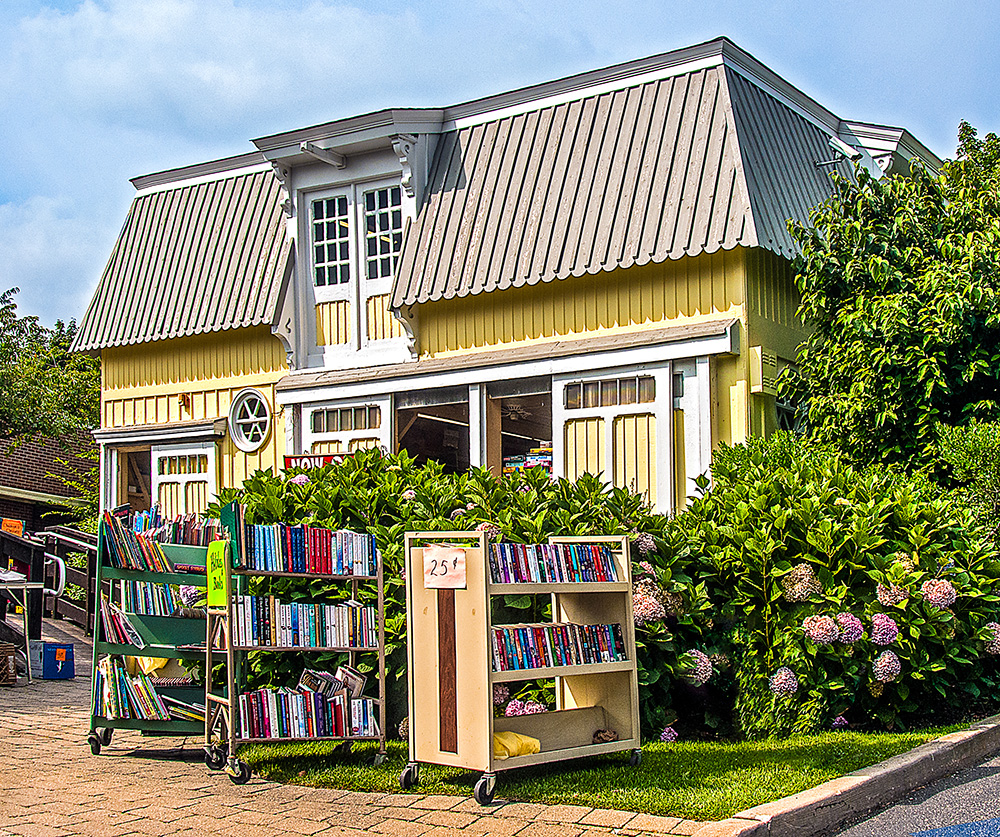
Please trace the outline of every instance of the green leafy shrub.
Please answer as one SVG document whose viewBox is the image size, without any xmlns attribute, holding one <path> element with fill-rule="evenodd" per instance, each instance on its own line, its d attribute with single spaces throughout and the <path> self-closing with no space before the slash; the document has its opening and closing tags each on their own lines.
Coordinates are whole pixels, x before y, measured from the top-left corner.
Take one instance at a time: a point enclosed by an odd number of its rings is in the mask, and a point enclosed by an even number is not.
<svg viewBox="0 0 1000 837">
<path fill-rule="evenodd" d="M 997 609 L 1000 566 L 986 534 L 962 505 L 921 475 L 906 475 L 887 468 L 856 469 L 828 449 L 808 444 L 786 434 L 717 451 L 712 469 L 714 486 L 671 522 L 664 533 L 669 551 L 697 556 L 708 568 L 708 594 L 729 626 L 735 657 L 735 721 L 746 736 L 780 735 L 816 730 L 841 714 L 858 725 L 873 717 L 888 726 L 909 722 L 943 707 L 965 708 L 998 685 L 994 658 L 985 651 Z M 841 613 L 859 618 L 864 634 L 853 642 L 832 638 L 831 623 Z M 886 650 L 896 657 L 902 671 L 893 677 L 894 661 L 887 655 L 873 671 L 874 663 Z M 932 605 L 953 588 L 958 597 L 946 606 Z M 886 614 L 900 631 L 887 642 L 891 629 L 880 614 Z"/>
<path fill-rule="evenodd" d="M 990 528 L 995 540 L 1000 529 L 1000 422 L 972 422 L 968 425 L 960 427 L 942 425 L 938 426 L 938 445 L 941 459 L 950 466 L 952 482 L 957 485 L 958 496 L 969 506 L 979 521 Z"/>
<path fill-rule="evenodd" d="M 220 506 L 236 498 L 246 506 L 249 523 L 287 522 L 371 532 L 374 536 L 385 566 L 387 677 L 390 729 L 406 714 L 405 592 L 403 579 L 403 536 L 406 531 L 471 530 L 482 524 L 496 525 L 505 540 L 524 543 L 545 542 L 550 535 L 625 534 L 642 532 L 651 538 L 650 560 L 656 564 L 657 583 L 678 602 L 685 602 L 672 631 L 662 622 L 650 626 L 640 641 L 639 657 L 641 700 L 645 729 L 661 728 L 672 717 L 671 694 L 684 663 L 678 663 L 675 630 L 698 635 L 697 616 L 708 607 L 703 587 L 685 572 L 690 556 L 667 556 L 661 535 L 668 518 L 651 513 L 644 499 L 586 474 L 577 481 L 553 480 L 539 468 L 499 477 L 486 469 L 474 469 L 462 474 L 447 473 L 439 463 L 418 464 L 405 453 L 387 456 L 375 449 L 362 451 L 337 464 L 306 472 L 309 481 L 299 485 L 290 479 L 301 471 L 292 470 L 281 476 L 259 471 L 247 479 L 241 489 L 226 489 L 207 514 L 217 516 Z M 269 591 L 287 601 L 342 600 L 350 594 L 346 585 L 317 581 L 309 582 L 261 580 L 253 592 Z M 299 655 L 251 654 L 250 674 L 252 685 L 282 685 L 298 675 L 303 663 Z M 522 622 L 543 619 L 549 610 L 548 596 L 508 596 L 499 604 L 498 621 Z M 530 681 L 516 694 L 551 704 L 553 698 Z M 316 663 L 334 666 L 344 659 L 334 653 L 317 655 Z M 371 590 L 360 587 L 358 599 L 369 603 L 375 598 Z"/>
</svg>

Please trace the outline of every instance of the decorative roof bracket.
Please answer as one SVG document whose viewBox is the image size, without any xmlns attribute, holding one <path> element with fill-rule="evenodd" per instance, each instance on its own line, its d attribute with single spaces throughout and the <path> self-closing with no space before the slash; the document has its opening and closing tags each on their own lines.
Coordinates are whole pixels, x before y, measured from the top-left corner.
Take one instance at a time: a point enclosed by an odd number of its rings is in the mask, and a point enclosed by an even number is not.
<svg viewBox="0 0 1000 837">
<path fill-rule="evenodd" d="M 320 147 L 311 142 L 305 141 L 300 143 L 299 147 L 301 152 L 319 161 L 333 166 L 338 169 L 344 169 L 347 165 L 347 157 L 331 150 Z"/>
<path fill-rule="evenodd" d="M 276 162 L 271 163 L 274 174 L 280 185 L 281 202 L 280 206 L 286 217 L 291 218 L 293 215 L 293 203 L 291 199 L 289 184 L 289 178 L 290 172 L 288 168 Z"/>
<path fill-rule="evenodd" d="M 412 159 L 416 147 L 417 137 L 412 134 L 398 134 L 390 137 L 393 150 L 398 157 L 402 168 L 401 185 L 408 196 L 413 198 L 415 194 L 415 188 L 413 180 L 413 172 Z"/>
</svg>

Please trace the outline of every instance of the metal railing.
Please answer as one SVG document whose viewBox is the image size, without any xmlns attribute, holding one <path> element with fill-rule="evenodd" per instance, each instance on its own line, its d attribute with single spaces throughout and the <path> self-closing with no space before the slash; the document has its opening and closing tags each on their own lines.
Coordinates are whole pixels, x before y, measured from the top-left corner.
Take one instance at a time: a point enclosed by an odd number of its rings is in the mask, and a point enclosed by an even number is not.
<svg viewBox="0 0 1000 837">
<path fill-rule="evenodd" d="M 60 591 L 60 580 L 66 585 L 74 585 L 84 591 L 84 598 L 75 599 L 62 595 L 47 594 L 44 598 L 44 612 L 46 616 L 65 619 L 83 627 L 88 635 L 92 635 L 97 594 L 96 585 L 97 535 L 79 531 L 66 526 L 53 526 L 32 536 L 43 545 L 47 560 L 45 574 L 46 587 L 52 591 Z M 71 555 L 85 556 L 85 567 L 75 567 L 71 565 Z M 58 558 L 64 565 L 64 578 L 59 578 L 59 564 L 51 558 Z"/>
</svg>

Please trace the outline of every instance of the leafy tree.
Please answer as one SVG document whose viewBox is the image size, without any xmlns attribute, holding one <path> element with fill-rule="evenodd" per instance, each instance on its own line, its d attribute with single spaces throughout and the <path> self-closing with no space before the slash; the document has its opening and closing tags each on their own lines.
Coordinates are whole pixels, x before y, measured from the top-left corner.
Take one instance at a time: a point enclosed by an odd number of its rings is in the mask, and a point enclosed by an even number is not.
<svg viewBox="0 0 1000 837">
<path fill-rule="evenodd" d="M 962 425 L 973 419 L 992 420 L 1000 416 L 1000 141 L 992 133 L 981 141 L 968 123 L 961 124 L 959 154 L 937 177 L 915 164 L 909 177 L 891 176 L 876 180 L 859 168 L 855 180 L 834 176 L 835 195 L 811 214 L 811 224 L 789 223 L 801 249 L 796 280 L 803 299 L 799 313 L 811 332 L 799 350 L 796 368 L 788 370 L 781 383 L 782 393 L 804 404 L 811 433 L 821 440 L 836 443 L 857 460 L 925 464 L 934 456 L 937 424 Z"/>
<path fill-rule="evenodd" d="M 19 290 L 15 288 L 0 294 L 0 440 L 17 441 L 37 435 L 61 438 L 75 431 L 90 429 L 98 425 L 100 396 L 100 360 L 87 355 L 69 352 L 76 329 L 75 321 L 57 321 L 52 328 L 43 327 L 34 316 L 19 317 L 14 297 Z"/>
</svg>

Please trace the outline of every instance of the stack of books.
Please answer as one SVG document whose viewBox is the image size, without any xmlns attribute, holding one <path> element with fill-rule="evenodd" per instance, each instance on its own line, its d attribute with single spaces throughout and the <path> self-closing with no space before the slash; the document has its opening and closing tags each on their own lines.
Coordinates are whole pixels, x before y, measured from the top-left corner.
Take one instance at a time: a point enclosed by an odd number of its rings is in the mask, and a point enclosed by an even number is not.
<svg viewBox="0 0 1000 837">
<path fill-rule="evenodd" d="M 106 641 L 117 644 L 132 645 L 138 648 L 144 648 L 146 644 L 141 635 L 129 619 L 126 613 L 111 601 L 102 593 L 100 599 L 101 620 Z"/>
<path fill-rule="evenodd" d="M 177 612 L 183 606 L 178 595 L 170 584 L 164 583 L 125 580 L 121 580 L 121 606 L 122 610 L 143 615 L 168 616 Z"/>
<path fill-rule="evenodd" d="M 275 689 L 264 689 L 241 694 L 239 699 L 240 737 L 246 739 L 312 738 L 333 737 L 377 737 L 379 733 L 375 700 L 368 698 L 352 699 L 344 688 L 330 695 L 304 689 Z"/>
<path fill-rule="evenodd" d="M 170 720 L 170 715 L 168 709 L 146 675 L 140 672 L 134 677 L 130 676 L 119 658 L 106 657 L 99 661 L 95 679 L 96 706 L 93 713 L 100 717 L 111 719 Z"/>
<path fill-rule="evenodd" d="M 164 519 L 160 516 L 158 506 L 154 505 L 152 511 L 136 513 L 133 523 L 134 530 L 151 540 L 162 543 L 199 546 L 206 546 L 224 536 L 220 522 L 215 519 L 207 519 L 193 513 L 178 516 L 170 520 Z"/>
<path fill-rule="evenodd" d="M 162 695 L 161 700 L 168 710 L 170 717 L 177 720 L 192 721 L 203 723 L 205 720 L 205 708 L 204 704 L 183 701 L 177 698 L 166 695 Z"/>
<path fill-rule="evenodd" d="M 270 524 L 251 524 L 244 521 L 244 508 L 239 504 L 235 504 L 238 561 L 241 568 L 264 572 L 315 574 L 366 577 L 373 577 L 377 574 L 378 554 L 373 535 L 343 530 L 336 531 L 322 528 L 280 523 Z"/>
<path fill-rule="evenodd" d="M 143 534 L 137 534 L 129 523 L 127 510 L 104 511 L 103 518 L 104 554 L 111 566 L 116 568 L 158 572 L 174 572 L 173 565 L 163 552 L 158 542 L 151 540 Z"/>
<path fill-rule="evenodd" d="M 284 603 L 272 596 L 236 595 L 233 603 L 234 637 L 238 645 L 244 647 L 270 647 L 293 648 L 325 647 L 338 648 L 376 648 L 379 643 L 375 608 L 354 603 L 337 604 L 309 603 Z"/>
<path fill-rule="evenodd" d="M 582 625 L 571 623 L 544 623 L 540 624 L 517 624 L 494 627 L 491 634 L 493 671 L 503 671 L 623 661 L 627 659 L 621 624 Z"/>
<path fill-rule="evenodd" d="M 611 549 L 604 545 L 572 544 L 550 544 L 528 545 L 512 543 L 491 544 L 489 560 L 491 579 L 494 583 L 556 583 L 579 582 L 614 582 L 618 580 L 618 571 Z"/>
</svg>

